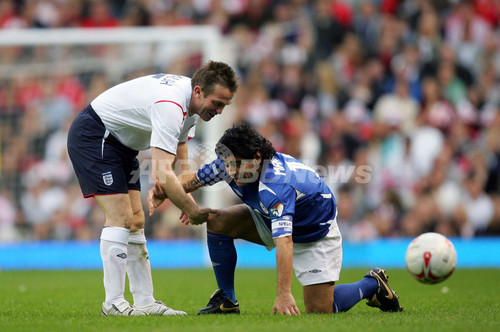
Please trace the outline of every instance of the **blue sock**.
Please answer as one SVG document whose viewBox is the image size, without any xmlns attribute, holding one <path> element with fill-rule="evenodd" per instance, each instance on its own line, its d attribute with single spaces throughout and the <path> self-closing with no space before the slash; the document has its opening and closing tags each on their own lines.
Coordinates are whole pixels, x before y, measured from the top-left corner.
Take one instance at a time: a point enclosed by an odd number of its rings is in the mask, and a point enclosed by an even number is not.
<svg viewBox="0 0 500 332">
<path fill-rule="evenodd" d="M 209 253 L 218 286 L 223 292 L 225 297 L 229 297 L 232 301 L 236 303 L 234 284 L 234 279 L 237 256 L 233 238 L 229 236 L 207 232 L 207 241 Z"/>
<path fill-rule="evenodd" d="M 371 299 L 376 293 L 378 289 L 378 283 L 376 279 L 371 277 L 364 277 L 363 279 L 357 282 L 349 284 L 343 284 L 334 286 L 334 313 L 345 312 L 351 308 L 357 303 L 363 299 Z"/>
</svg>

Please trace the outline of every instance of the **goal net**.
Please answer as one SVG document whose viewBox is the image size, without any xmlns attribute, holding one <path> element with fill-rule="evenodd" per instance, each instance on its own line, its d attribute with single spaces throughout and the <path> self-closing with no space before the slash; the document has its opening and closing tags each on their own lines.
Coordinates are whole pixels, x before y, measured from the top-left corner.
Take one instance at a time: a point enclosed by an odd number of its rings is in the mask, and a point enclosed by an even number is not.
<svg viewBox="0 0 500 332">
<path fill-rule="evenodd" d="M 103 215 L 91 200 L 83 200 L 66 153 L 66 133 L 73 117 L 95 97 L 109 87 L 132 78 L 153 73 L 166 72 L 189 76 L 201 65 L 209 60 L 223 61 L 232 65 L 234 61 L 231 43 L 222 36 L 217 28 L 212 26 L 191 26 L 187 27 L 139 27 L 104 29 L 83 29 L 79 28 L 0 30 L 0 242 L 30 239 L 94 239 L 103 222 Z M 200 121 L 195 138 L 189 142 L 191 167 L 197 166 L 213 157 L 213 144 L 233 121 L 234 113 L 229 107 L 224 116 L 214 118 L 208 125 Z M 166 202 L 147 230 L 152 237 L 171 238 L 199 236 L 200 227 L 178 227 L 178 212 Z M 224 205 L 224 189 L 216 194 L 210 189 L 197 194 L 200 204 L 217 208 Z M 141 162 L 149 160 L 149 152 L 140 152 Z M 143 181 L 147 182 L 147 167 L 143 167 Z M 147 192 L 145 183 L 143 194 Z"/>
</svg>

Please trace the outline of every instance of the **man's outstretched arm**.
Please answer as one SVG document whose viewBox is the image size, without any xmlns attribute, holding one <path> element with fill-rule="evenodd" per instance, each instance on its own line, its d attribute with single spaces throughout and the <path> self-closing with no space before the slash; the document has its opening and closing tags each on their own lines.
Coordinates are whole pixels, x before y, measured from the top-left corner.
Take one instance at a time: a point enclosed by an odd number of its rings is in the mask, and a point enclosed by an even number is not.
<svg viewBox="0 0 500 332">
<path fill-rule="evenodd" d="M 297 306 L 294 298 L 291 292 L 292 277 L 293 271 L 293 245 L 292 236 L 290 235 L 274 239 L 277 248 L 276 251 L 277 279 L 278 284 L 277 287 L 277 294 L 272 311 L 273 314 L 297 315 L 301 313 L 300 312 Z"/>
<path fill-rule="evenodd" d="M 180 175 L 179 176 L 180 181 L 186 193 L 189 193 L 197 190 L 205 185 L 198 179 L 196 170 L 191 172 L 187 172 Z"/>
<path fill-rule="evenodd" d="M 150 190 L 149 197 L 150 215 L 154 214 L 154 209 L 167 197 L 180 209 L 189 217 L 192 223 L 197 224 L 205 222 L 207 220 L 209 209 L 200 210 L 194 201 L 188 196 L 183 188 L 183 186 L 173 171 L 172 166 L 175 156 L 172 154 L 157 148 L 152 148 L 152 157 L 153 161 L 152 165 L 153 171 L 153 177 L 155 180 L 155 184 L 154 188 Z"/>
</svg>

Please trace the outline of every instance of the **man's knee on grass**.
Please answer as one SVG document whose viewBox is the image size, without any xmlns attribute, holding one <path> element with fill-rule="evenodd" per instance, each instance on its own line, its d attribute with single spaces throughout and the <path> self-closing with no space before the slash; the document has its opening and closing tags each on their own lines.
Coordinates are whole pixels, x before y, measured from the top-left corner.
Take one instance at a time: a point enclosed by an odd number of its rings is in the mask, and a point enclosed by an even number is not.
<svg viewBox="0 0 500 332">
<path fill-rule="evenodd" d="M 304 293 L 305 313 L 333 313 L 333 295 L 334 283 L 333 282 L 329 283 L 325 283 L 314 285 L 304 286 Z"/>
</svg>

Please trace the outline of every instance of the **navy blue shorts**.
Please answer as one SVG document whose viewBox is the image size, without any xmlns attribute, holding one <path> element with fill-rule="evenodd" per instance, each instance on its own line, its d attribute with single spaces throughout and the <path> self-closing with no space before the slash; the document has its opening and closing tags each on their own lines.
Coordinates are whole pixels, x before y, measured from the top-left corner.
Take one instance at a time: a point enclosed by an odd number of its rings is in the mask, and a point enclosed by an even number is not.
<svg viewBox="0 0 500 332">
<path fill-rule="evenodd" d="M 80 112 L 74 120 L 69 130 L 67 143 L 69 156 L 73 165 L 76 174 L 84 197 L 109 194 L 127 193 L 131 190 L 140 190 L 139 163 L 137 158 L 138 152 L 125 146 L 107 131 L 101 120 L 90 105 Z"/>
</svg>

